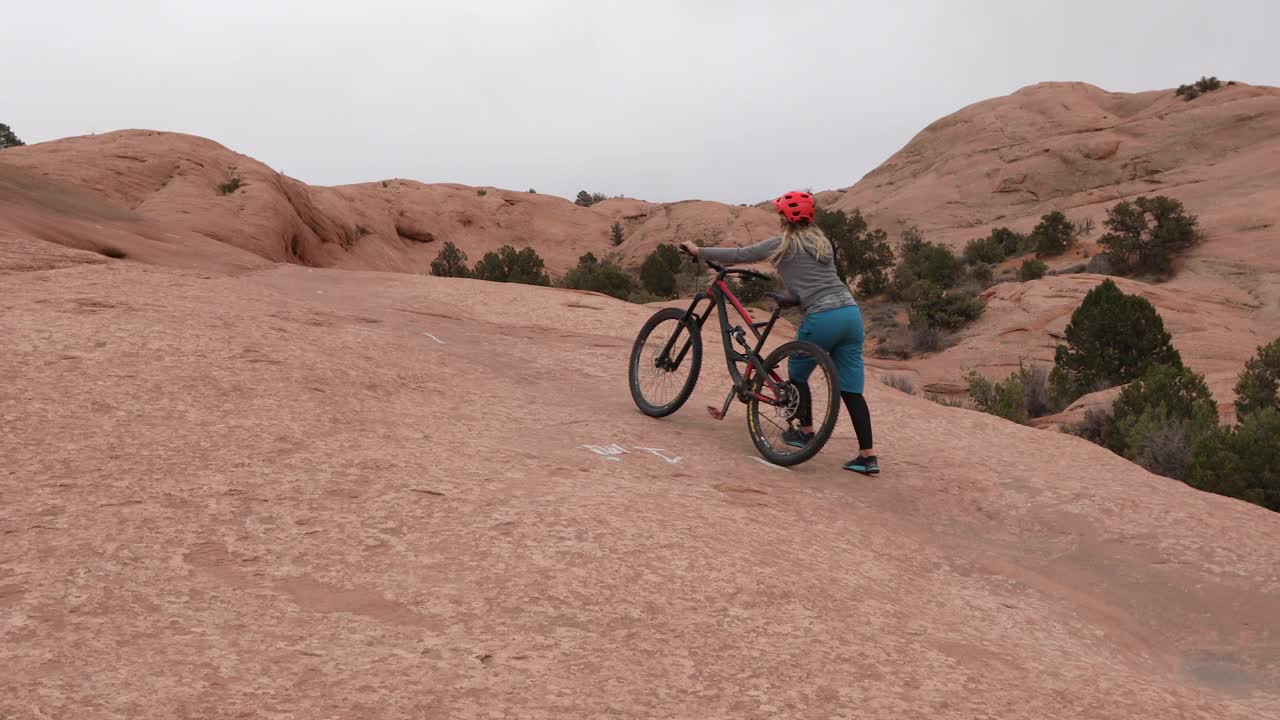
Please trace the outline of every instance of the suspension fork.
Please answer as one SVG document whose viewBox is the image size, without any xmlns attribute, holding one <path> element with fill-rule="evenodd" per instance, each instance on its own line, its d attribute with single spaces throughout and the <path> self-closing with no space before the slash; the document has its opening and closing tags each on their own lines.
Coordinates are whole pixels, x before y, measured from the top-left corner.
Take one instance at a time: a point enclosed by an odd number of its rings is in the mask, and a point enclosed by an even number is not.
<svg viewBox="0 0 1280 720">
<path fill-rule="evenodd" d="M 664 346 L 662 352 L 659 356 L 659 361 L 666 361 L 671 368 L 678 367 L 691 347 L 692 342 L 686 342 L 680 351 L 679 355 L 673 359 L 669 357 L 679 335 L 680 329 L 684 329 L 688 332 L 694 332 L 688 329 L 686 322 L 682 322 L 677 330 L 673 333 Z M 686 321 L 691 317 L 695 323 L 699 332 L 700 332 L 711 312 L 711 307 L 702 315 L 698 316 L 695 309 L 701 300 L 709 296 L 701 291 L 696 294 L 685 314 Z"/>
</svg>

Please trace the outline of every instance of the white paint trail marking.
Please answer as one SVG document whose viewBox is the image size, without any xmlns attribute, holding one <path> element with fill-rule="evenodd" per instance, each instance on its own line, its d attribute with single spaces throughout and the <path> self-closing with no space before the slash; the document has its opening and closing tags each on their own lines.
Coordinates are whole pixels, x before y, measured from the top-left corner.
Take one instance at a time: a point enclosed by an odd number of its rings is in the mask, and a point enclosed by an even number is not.
<svg viewBox="0 0 1280 720">
<path fill-rule="evenodd" d="M 439 344 L 446 344 L 446 342 L 437 337 L 431 333 L 423 331 L 423 335 L 427 336 Z"/>
<path fill-rule="evenodd" d="M 670 464 L 678 464 L 683 458 L 679 456 L 673 457 L 669 457 L 663 454 L 667 450 L 660 448 L 637 447 L 636 449 L 646 451 L 662 459 Z"/>
<path fill-rule="evenodd" d="M 607 459 L 616 461 L 620 459 L 612 456 L 623 454 L 631 454 L 628 450 L 616 444 L 612 444 L 607 446 L 597 445 L 580 445 L 579 447 L 587 449 L 595 454 L 603 456 Z"/>
</svg>

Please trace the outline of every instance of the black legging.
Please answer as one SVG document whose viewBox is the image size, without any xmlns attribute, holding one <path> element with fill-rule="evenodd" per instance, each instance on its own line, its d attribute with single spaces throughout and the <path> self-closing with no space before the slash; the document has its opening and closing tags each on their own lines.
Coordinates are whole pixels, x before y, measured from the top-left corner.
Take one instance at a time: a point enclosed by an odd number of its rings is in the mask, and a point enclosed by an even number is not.
<svg viewBox="0 0 1280 720">
<path fill-rule="evenodd" d="M 842 392 L 841 394 L 853 424 L 858 441 L 860 450 L 868 450 L 874 448 L 869 408 L 862 393 Z"/>
<path fill-rule="evenodd" d="M 866 450 L 874 448 L 870 414 L 865 399 L 862 393 L 840 392 L 854 427 L 860 450 Z M 803 426 L 812 426 L 811 392 L 808 383 L 792 381 L 799 394 L 799 405 L 797 413 L 797 421 Z"/>
</svg>

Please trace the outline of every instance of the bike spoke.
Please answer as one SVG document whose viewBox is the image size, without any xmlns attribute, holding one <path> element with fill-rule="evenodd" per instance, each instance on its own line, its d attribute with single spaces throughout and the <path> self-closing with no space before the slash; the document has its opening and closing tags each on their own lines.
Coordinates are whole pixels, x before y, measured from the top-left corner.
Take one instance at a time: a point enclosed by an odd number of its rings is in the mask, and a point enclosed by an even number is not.
<svg viewBox="0 0 1280 720">
<path fill-rule="evenodd" d="M 756 429 L 759 438 L 775 455 L 786 456 L 804 452 L 804 448 L 798 448 L 787 444 L 782 440 L 784 432 L 801 427 L 801 400 L 797 386 L 791 383 L 789 372 L 791 361 L 813 359 L 805 352 L 793 352 L 774 359 L 775 365 L 765 368 L 765 373 L 754 383 L 756 396 L 753 400 L 753 412 L 757 418 Z M 834 378 L 829 377 L 821 364 L 815 363 L 804 380 L 809 390 L 809 415 L 805 420 L 810 424 L 821 424 L 829 421 L 830 411 L 829 399 Z"/>
<path fill-rule="evenodd" d="M 669 342 L 671 344 L 670 353 L 667 357 L 668 363 L 680 354 L 689 340 L 687 333 L 677 326 L 674 335 L 676 341 L 672 342 L 672 333 L 666 333 L 657 328 L 645 339 L 645 345 L 638 358 L 638 365 L 635 369 L 637 383 L 642 394 L 647 402 L 657 407 L 666 406 L 676 399 L 687 381 L 691 366 L 692 358 L 686 353 L 686 358 L 674 369 L 665 369 L 657 364 Z"/>
</svg>

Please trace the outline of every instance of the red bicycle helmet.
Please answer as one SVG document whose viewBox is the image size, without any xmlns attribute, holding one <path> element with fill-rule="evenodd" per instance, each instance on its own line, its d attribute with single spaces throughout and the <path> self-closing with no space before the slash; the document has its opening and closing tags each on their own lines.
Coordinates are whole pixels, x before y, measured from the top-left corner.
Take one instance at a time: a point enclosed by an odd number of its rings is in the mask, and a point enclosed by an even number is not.
<svg viewBox="0 0 1280 720">
<path fill-rule="evenodd" d="M 810 193 L 801 191 L 791 191 L 773 201 L 774 205 L 778 212 L 790 222 L 794 223 L 809 222 L 813 220 L 815 213 L 815 206 L 813 197 Z"/>
</svg>

